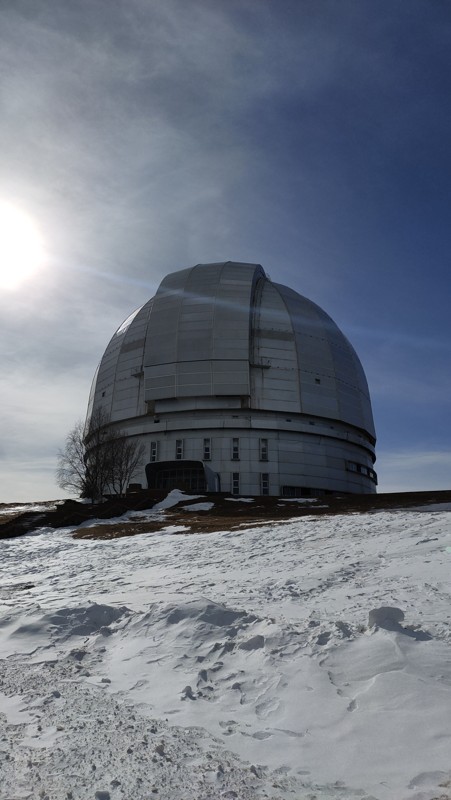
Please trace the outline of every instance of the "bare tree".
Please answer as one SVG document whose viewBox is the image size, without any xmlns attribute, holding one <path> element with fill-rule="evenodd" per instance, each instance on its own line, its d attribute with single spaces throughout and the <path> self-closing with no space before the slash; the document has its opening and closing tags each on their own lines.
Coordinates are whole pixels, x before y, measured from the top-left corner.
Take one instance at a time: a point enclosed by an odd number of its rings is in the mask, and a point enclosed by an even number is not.
<svg viewBox="0 0 451 800">
<path fill-rule="evenodd" d="M 97 408 L 88 419 L 85 426 L 83 442 L 84 448 L 84 459 L 86 474 L 86 480 L 89 492 L 87 496 L 97 500 L 101 499 L 110 489 L 114 455 L 114 445 L 119 435 L 117 431 L 109 427 L 109 419 L 106 413 L 102 408 Z"/>
<path fill-rule="evenodd" d="M 84 430 L 83 422 L 79 420 L 67 435 L 64 449 L 57 452 L 57 461 L 56 480 L 59 487 L 65 490 L 76 493 L 83 497 L 91 497 L 91 488 L 88 484 L 87 468 L 85 461 Z"/>
<path fill-rule="evenodd" d="M 107 416 L 103 410 L 99 408 L 90 418 L 84 427 L 82 422 L 77 422 L 66 438 L 65 448 L 58 452 L 57 482 L 60 487 L 77 493 L 94 501 L 101 499 L 104 495 L 114 493 L 120 495 L 124 494 L 129 483 L 143 463 L 145 450 L 144 445 L 125 436 L 124 432 L 111 427 Z"/>
<path fill-rule="evenodd" d="M 119 495 L 123 495 L 129 483 L 143 463 L 145 450 L 144 445 L 127 438 L 123 435 L 111 442 L 111 450 L 109 483 L 114 492 Z"/>
</svg>

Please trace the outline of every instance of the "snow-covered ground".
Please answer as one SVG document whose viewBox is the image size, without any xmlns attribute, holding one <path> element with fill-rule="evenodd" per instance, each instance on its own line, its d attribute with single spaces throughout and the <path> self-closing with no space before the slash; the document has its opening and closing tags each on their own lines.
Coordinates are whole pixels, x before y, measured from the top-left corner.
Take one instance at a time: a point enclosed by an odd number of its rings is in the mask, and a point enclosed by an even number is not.
<svg viewBox="0 0 451 800">
<path fill-rule="evenodd" d="M 6 505 L 3 507 L 0 506 L 0 516 L 10 516 L 16 514 L 20 514 L 25 512 L 29 512 L 48 511 L 56 506 L 56 503 L 50 502 L 49 503 L 31 504 L 19 504 L 15 506 L 11 505 Z"/>
<path fill-rule="evenodd" d="M 158 798 L 162 800 L 250 800 L 256 798 L 303 800 L 428 800 L 451 797 L 451 515 L 446 511 L 419 510 L 301 518 L 206 535 L 161 533 L 111 540 L 73 540 L 70 530 L 40 530 L 20 538 L 2 541 L 2 580 L 0 618 L 0 797 L 4 800 L 23 798 L 91 800 Z"/>
</svg>

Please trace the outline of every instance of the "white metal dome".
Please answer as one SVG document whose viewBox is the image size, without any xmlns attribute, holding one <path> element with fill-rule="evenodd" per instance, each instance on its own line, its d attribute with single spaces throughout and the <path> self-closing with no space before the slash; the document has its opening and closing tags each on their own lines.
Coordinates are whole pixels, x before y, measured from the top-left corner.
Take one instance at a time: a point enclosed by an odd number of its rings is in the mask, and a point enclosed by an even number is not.
<svg viewBox="0 0 451 800">
<path fill-rule="evenodd" d="M 331 318 L 317 305 L 287 287 L 271 282 L 260 265 L 228 262 L 195 266 L 166 276 L 154 297 L 126 320 L 114 334 L 101 361 L 93 383 L 88 414 L 101 407 L 112 422 L 130 435 L 141 437 L 153 449 L 149 459 L 158 464 L 184 460 L 204 462 L 217 476 L 216 488 L 260 494 L 264 485 L 264 494 L 306 494 L 326 491 L 375 492 L 374 454 L 375 434 L 366 376 L 355 351 Z M 232 455 L 232 439 L 240 439 L 239 471 Z M 263 440 L 267 449 L 267 470 L 262 471 L 259 444 Z M 176 453 L 176 442 L 183 441 L 182 456 Z M 203 443 L 210 439 L 207 460 Z"/>
</svg>

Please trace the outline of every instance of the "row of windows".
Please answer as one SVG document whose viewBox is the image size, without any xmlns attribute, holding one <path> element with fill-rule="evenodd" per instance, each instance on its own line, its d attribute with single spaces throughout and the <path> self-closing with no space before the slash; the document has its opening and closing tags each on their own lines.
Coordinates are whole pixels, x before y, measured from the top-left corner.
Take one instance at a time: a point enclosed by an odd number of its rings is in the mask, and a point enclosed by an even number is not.
<svg viewBox="0 0 451 800">
<path fill-rule="evenodd" d="M 212 456 L 211 438 L 203 438 L 202 461 L 210 461 Z M 239 438 L 232 438 L 231 443 L 231 460 L 236 461 L 240 461 L 240 442 Z M 260 461 L 268 461 L 268 455 L 269 451 L 267 438 L 260 438 L 259 443 Z M 159 460 L 159 441 L 154 440 L 150 444 L 150 462 L 156 462 Z M 175 459 L 180 460 L 184 458 L 184 439 L 178 439 L 175 443 Z"/>
<path fill-rule="evenodd" d="M 351 461 L 346 461 L 346 470 L 367 476 L 377 485 L 377 475 L 375 471 L 366 465 Z M 268 438 L 259 438 L 259 453 L 260 461 L 268 461 L 269 453 L 268 442 Z M 211 437 L 203 438 L 202 461 L 210 461 L 212 457 Z M 231 461 L 240 461 L 240 441 L 238 437 L 234 437 L 231 441 Z M 153 440 L 150 444 L 150 462 L 156 462 L 159 460 L 159 441 Z M 184 458 L 184 439 L 177 439 L 175 443 L 175 460 L 181 460 Z M 262 488 L 262 494 L 267 494 Z"/>
<path fill-rule="evenodd" d="M 346 469 L 349 471 L 358 473 L 364 475 L 368 477 L 377 485 L 377 475 L 375 471 L 369 467 L 365 465 L 356 462 L 348 461 L 346 463 Z"/>
<path fill-rule="evenodd" d="M 236 472 L 232 472 L 231 489 L 231 493 L 234 495 L 240 495 L 240 473 Z M 260 485 L 261 495 L 269 495 L 269 473 L 260 473 Z"/>
</svg>

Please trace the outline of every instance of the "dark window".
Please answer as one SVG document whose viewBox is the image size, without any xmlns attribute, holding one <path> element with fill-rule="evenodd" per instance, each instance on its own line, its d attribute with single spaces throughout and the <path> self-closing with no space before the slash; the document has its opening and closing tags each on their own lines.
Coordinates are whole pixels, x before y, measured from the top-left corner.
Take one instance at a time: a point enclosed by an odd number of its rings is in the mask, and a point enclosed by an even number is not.
<svg viewBox="0 0 451 800">
<path fill-rule="evenodd" d="M 260 460 L 263 461 L 268 461 L 268 439 L 266 438 L 261 438 L 260 441 Z"/>
<path fill-rule="evenodd" d="M 175 488 L 185 491 L 196 492 L 203 492 L 207 490 L 204 471 L 201 462 L 191 462 L 183 461 L 182 465 L 174 461 L 172 462 L 159 462 L 156 464 L 148 464 L 146 467 L 146 472 L 148 483 L 148 488 L 169 491 Z"/>
<path fill-rule="evenodd" d="M 264 495 L 269 495 L 269 474 L 267 473 L 261 473 L 261 494 Z"/>
<path fill-rule="evenodd" d="M 211 439 L 209 438 L 204 438 L 203 443 L 203 461 L 207 461 L 211 459 Z"/>
<path fill-rule="evenodd" d="M 239 460 L 240 456 L 239 453 L 239 438 L 233 438 L 232 441 L 232 460 Z"/>
<path fill-rule="evenodd" d="M 357 462 L 347 461 L 346 466 L 347 471 L 356 472 L 363 475 L 369 477 L 376 485 L 378 481 L 376 472 L 371 468 Z"/>
<path fill-rule="evenodd" d="M 238 495 L 240 490 L 239 481 L 239 474 L 238 472 L 234 472 L 233 474 L 232 472 L 232 494 L 234 495 Z"/>
<path fill-rule="evenodd" d="M 282 486 L 282 497 L 303 498 L 312 496 L 312 491 L 309 487 L 287 486 Z"/>
<path fill-rule="evenodd" d="M 183 440 L 176 440 L 176 451 L 175 456 L 177 460 L 181 460 L 183 457 Z"/>
<path fill-rule="evenodd" d="M 155 463 L 158 459 L 158 442 L 156 441 L 151 441 L 150 446 L 150 461 Z"/>
</svg>

